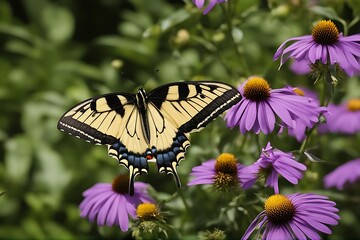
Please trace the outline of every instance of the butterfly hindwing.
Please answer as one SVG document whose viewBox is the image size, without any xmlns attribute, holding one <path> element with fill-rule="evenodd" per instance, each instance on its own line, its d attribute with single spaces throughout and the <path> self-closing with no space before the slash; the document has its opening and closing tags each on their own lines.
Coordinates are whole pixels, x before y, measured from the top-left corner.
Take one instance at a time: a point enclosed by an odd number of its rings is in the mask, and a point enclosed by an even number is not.
<svg viewBox="0 0 360 240">
<path fill-rule="evenodd" d="M 150 140 L 150 146 L 156 146 L 156 161 L 158 168 L 159 172 L 169 174 L 173 174 L 177 182 L 178 186 L 180 186 L 180 181 L 176 171 L 178 164 L 184 157 L 185 152 L 186 148 L 190 145 L 189 138 L 190 138 L 189 134 L 180 132 L 176 126 L 174 126 L 173 122 L 160 111 L 153 103 L 149 102 L 147 112 L 148 110 L 148 116 L 151 139 Z"/>
</svg>

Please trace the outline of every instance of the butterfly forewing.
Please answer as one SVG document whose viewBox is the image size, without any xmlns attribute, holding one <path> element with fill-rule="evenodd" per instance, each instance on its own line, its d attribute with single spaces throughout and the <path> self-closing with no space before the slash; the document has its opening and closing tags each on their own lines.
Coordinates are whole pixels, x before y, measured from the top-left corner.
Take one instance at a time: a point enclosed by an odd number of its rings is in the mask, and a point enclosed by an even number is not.
<svg viewBox="0 0 360 240">
<path fill-rule="evenodd" d="M 241 97 L 239 92 L 233 87 L 224 83 L 208 81 L 202 81 L 198 82 L 181 82 L 164 85 L 152 91 L 149 95 L 149 99 L 161 112 L 166 118 L 170 120 L 179 131 L 186 133 L 200 130 L 222 113 L 233 105 L 240 101 Z"/>
<path fill-rule="evenodd" d="M 125 115 L 125 109 L 131 112 L 131 109 L 136 108 L 135 104 L 135 96 L 131 94 L 115 93 L 113 94 L 107 94 L 86 100 L 72 108 L 61 117 L 58 123 L 58 129 L 95 144 L 112 144 L 118 141 L 120 133 L 122 132 L 121 125 L 127 119 L 124 119 Z"/>
</svg>

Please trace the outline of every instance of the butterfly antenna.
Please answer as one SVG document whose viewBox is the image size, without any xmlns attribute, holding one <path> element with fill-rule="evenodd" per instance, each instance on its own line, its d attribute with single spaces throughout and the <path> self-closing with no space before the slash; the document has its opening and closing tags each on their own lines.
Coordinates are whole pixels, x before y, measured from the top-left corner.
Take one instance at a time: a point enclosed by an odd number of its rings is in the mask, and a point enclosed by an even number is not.
<svg viewBox="0 0 360 240">
<path fill-rule="evenodd" d="M 152 79 L 154 76 L 156 74 L 161 70 L 157 69 L 150 75 L 150 76 L 148 80 Z"/>
</svg>

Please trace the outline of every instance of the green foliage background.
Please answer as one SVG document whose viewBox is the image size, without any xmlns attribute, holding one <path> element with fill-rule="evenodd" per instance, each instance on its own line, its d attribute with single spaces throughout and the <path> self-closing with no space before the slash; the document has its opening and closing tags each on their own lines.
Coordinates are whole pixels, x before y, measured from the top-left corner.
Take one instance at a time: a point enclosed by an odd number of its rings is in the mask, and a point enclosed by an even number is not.
<svg viewBox="0 0 360 240">
<path fill-rule="evenodd" d="M 80 218 L 78 206 L 82 199 L 82 192 L 97 182 L 110 182 L 119 172 L 126 172 L 115 160 L 107 156 L 106 147 L 94 146 L 62 133 L 56 129 L 57 121 L 63 113 L 76 103 L 99 94 L 111 92 L 135 92 L 140 85 L 149 90 L 165 83 L 184 80 L 213 79 L 237 85 L 250 75 L 259 75 L 268 79 L 274 89 L 288 84 L 318 88 L 308 76 L 298 76 L 288 70 L 288 63 L 278 72 L 278 62 L 273 62 L 272 57 L 278 46 L 285 40 L 291 37 L 309 34 L 313 23 L 321 19 L 332 18 L 342 32 L 342 21 L 348 24 L 360 16 L 360 4 L 359 0 L 293 1 L 269 0 L 229 0 L 231 13 L 224 15 L 228 6 L 218 5 L 205 17 L 191 1 L 141 0 L 124 1 L 118 0 L 73 1 L 69 0 L 0 0 L 0 193 L 0 239 L 90 239 L 129 238 L 132 233 L 122 233 L 118 227 L 99 227 Z M 237 129 L 227 129 L 223 120 L 218 119 L 203 131 L 192 135 L 192 144 L 179 168 L 184 187 L 183 191 L 190 208 L 188 213 L 176 192 L 176 187 L 170 176 L 159 175 L 154 165 L 149 175 L 139 176 L 139 180 L 150 183 L 153 187 L 151 193 L 160 202 L 167 213 L 166 220 L 178 232 L 173 235 L 187 239 L 197 239 L 202 231 L 211 230 L 217 227 L 225 231 L 229 238 L 239 239 L 252 219 L 261 211 L 261 200 L 273 193 L 268 189 L 259 189 L 229 200 L 216 194 L 206 187 L 186 187 L 191 168 L 224 152 L 233 152 L 242 163 L 249 164 L 255 161 L 259 155 L 253 138 L 248 136 L 244 151 L 237 150 L 244 139 Z M 292 186 L 285 183 L 280 187 L 283 193 L 314 192 L 330 196 L 338 205 L 342 219 L 339 225 L 333 228 L 334 234 L 325 238 L 360 238 L 360 230 L 357 226 L 360 220 L 360 213 L 357 207 L 360 202 L 359 190 L 355 186 L 345 191 L 323 190 L 322 177 L 341 163 L 360 157 L 360 136 L 332 135 L 314 136 L 311 143 L 315 155 L 325 161 L 320 163 L 306 160 L 309 168 L 299 186 Z M 340 81 L 334 102 L 353 97 L 360 97 L 359 77 Z M 288 151 L 299 149 L 300 144 L 288 136 L 261 136 L 262 146 L 270 139 L 273 145 L 281 150 Z M 348 34 L 360 33 L 360 26 L 355 21 Z"/>
</svg>

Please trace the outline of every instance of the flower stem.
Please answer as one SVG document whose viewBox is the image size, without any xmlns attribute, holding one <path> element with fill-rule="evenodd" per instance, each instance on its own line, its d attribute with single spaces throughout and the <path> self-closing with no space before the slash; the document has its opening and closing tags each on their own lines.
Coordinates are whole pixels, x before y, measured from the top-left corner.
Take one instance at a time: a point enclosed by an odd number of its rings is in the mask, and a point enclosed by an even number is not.
<svg viewBox="0 0 360 240">
<path fill-rule="evenodd" d="M 257 146 L 259 151 L 259 156 L 261 153 L 262 147 L 260 142 L 260 138 L 259 134 L 255 134 L 255 138 Z"/>
<path fill-rule="evenodd" d="M 333 95 L 333 91 L 332 90 L 330 96 L 328 99 L 325 104 L 325 94 L 328 82 L 327 81 L 329 74 L 330 69 L 327 63 L 324 69 L 324 73 L 321 75 L 323 76 L 322 83 L 320 89 L 320 106 L 324 106 L 327 107 Z M 321 113 L 319 116 L 319 121 L 310 129 L 307 132 L 305 140 L 303 141 L 299 150 L 300 154 L 303 154 L 305 150 L 310 138 L 312 135 L 314 131 L 320 123 L 320 119 L 323 114 Z"/>
<path fill-rule="evenodd" d="M 178 188 L 178 194 L 180 197 L 184 205 L 186 210 L 190 215 L 190 212 L 191 214 L 190 209 L 185 198 L 181 188 Z"/>
<path fill-rule="evenodd" d="M 240 153 L 242 151 L 246 143 L 246 141 L 248 137 L 249 134 L 247 132 L 243 137 L 243 139 L 239 149 Z"/>
</svg>

